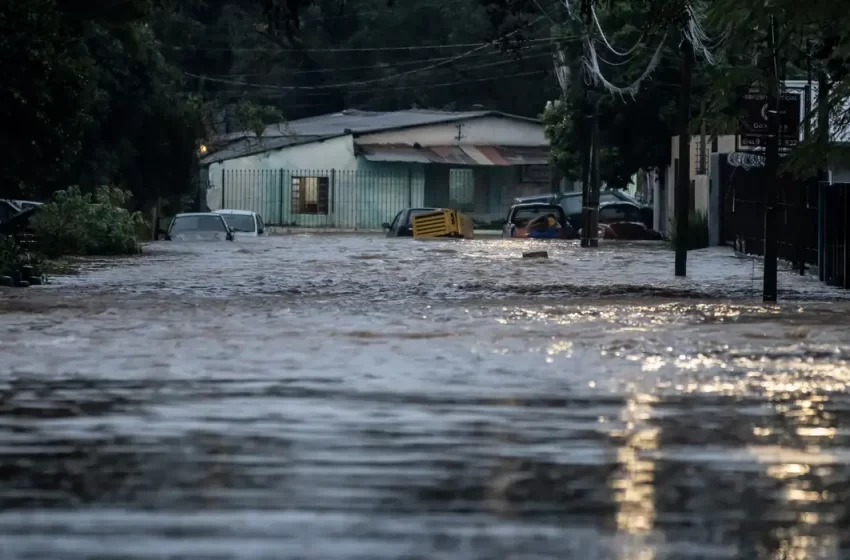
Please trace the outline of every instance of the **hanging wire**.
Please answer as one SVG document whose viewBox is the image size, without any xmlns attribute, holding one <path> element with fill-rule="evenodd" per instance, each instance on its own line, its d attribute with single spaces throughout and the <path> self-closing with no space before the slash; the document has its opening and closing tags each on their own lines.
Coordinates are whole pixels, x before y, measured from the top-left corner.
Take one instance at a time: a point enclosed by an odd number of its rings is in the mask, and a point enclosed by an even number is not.
<svg viewBox="0 0 850 560">
<path fill-rule="evenodd" d="M 554 52 L 553 58 L 555 74 L 558 80 L 562 93 L 566 94 L 569 88 L 570 67 L 567 63 L 565 52 L 560 48 Z"/>
<path fill-rule="evenodd" d="M 591 4 L 590 9 L 593 21 L 598 32 L 605 46 L 613 53 L 618 56 L 627 57 L 633 54 L 637 49 L 643 45 L 643 34 L 632 48 L 624 52 L 620 52 L 611 45 L 602 29 L 600 22 L 596 13 L 595 7 Z"/>
<path fill-rule="evenodd" d="M 592 42 L 589 37 L 585 37 L 585 55 L 583 58 L 583 64 L 594 84 L 601 85 L 604 89 L 610 93 L 619 95 L 622 97 L 629 94 L 633 99 L 637 94 L 643 81 L 654 72 L 660 62 L 663 49 L 667 36 L 666 31 L 660 41 L 648 65 L 642 74 L 634 81 L 630 85 L 623 87 L 618 87 L 605 78 L 599 66 L 599 60 Z"/>
<path fill-rule="evenodd" d="M 628 86 L 620 87 L 615 85 L 605 78 L 599 64 L 600 60 L 604 63 L 614 65 L 621 65 L 626 63 L 614 63 L 600 57 L 596 51 L 593 40 L 585 34 L 584 41 L 584 54 L 582 62 L 591 82 L 601 86 L 610 93 L 622 96 L 629 95 L 634 98 L 638 92 L 642 82 L 654 72 L 660 62 L 663 49 L 667 36 L 665 32 L 648 65 L 641 75 Z M 682 40 L 690 42 L 695 52 L 711 65 L 715 65 L 715 58 L 711 51 L 712 40 L 705 31 L 702 23 L 704 11 L 704 4 L 698 0 L 688 3 L 686 7 L 688 20 L 681 30 L 683 36 Z M 605 35 L 595 9 L 591 3 L 590 10 L 595 29 L 599 34 L 602 42 L 608 50 L 620 57 L 630 57 L 628 62 L 634 59 L 638 50 L 644 46 L 643 36 L 628 51 L 619 51 L 612 46 Z M 727 37 L 723 36 L 712 46 L 717 47 Z"/>
<path fill-rule="evenodd" d="M 597 52 L 597 58 L 602 62 L 608 65 L 615 66 L 623 66 L 629 64 L 633 61 L 639 56 L 640 52 L 636 52 L 628 58 L 622 61 L 617 62 L 609 60 L 603 57 Z"/>
<path fill-rule="evenodd" d="M 714 56 L 708 46 L 711 40 L 702 25 L 702 7 L 695 2 L 689 3 L 686 9 L 688 13 L 688 21 L 682 30 L 683 40 L 687 41 L 694 47 L 694 53 L 702 56 L 708 64 L 714 65 Z"/>
<path fill-rule="evenodd" d="M 572 6 L 571 8 L 570 0 L 562 0 L 562 4 L 563 4 L 570 18 L 573 19 L 577 20 L 578 19 L 573 11 Z"/>
</svg>

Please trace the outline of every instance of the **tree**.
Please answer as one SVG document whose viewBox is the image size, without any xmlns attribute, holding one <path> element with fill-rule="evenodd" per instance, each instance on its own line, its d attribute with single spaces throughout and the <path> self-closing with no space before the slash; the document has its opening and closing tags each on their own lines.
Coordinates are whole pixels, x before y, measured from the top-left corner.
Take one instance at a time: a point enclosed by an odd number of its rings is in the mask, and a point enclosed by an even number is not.
<svg viewBox="0 0 850 560">
<path fill-rule="evenodd" d="M 675 133 L 673 129 L 679 73 L 676 65 L 679 55 L 672 37 L 662 45 L 661 58 L 656 70 L 633 95 L 611 95 L 597 89 L 601 151 L 601 179 L 611 187 L 625 188 L 638 170 L 667 166 L 670 160 L 670 139 Z M 585 82 L 590 80 L 583 59 L 587 48 L 582 36 L 593 30 L 569 17 L 563 17 L 564 6 L 557 6 L 547 15 L 553 23 L 553 33 L 570 75 L 569 83 L 561 99 L 546 106 L 543 117 L 551 143 L 554 159 L 566 176 L 577 179 L 582 175 L 582 154 L 588 136 L 582 126 Z M 623 0 L 611 0 L 604 3 L 605 10 L 597 13 L 602 28 L 617 30 L 604 38 L 616 48 L 625 50 L 640 42 L 644 43 L 624 61 L 612 53 L 598 58 L 600 67 L 609 81 L 616 84 L 628 84 L 636 80 L 651 63 L 662 34 L 658 32 L 647 32 L 658 16 L 641 3 Z M 495 34 L 500 35 L 521 30 L 534 15 L 540 13 L 540 4 L 531 0 L 478 0 L 486 5 Z M 592 1 L 574 3 L 575 14 L 589 20 Z M 523 45 L 527 38 L 520 32 L 502 45 L 508 51 Z M 605 42 L 598 34 L 591 40 L 604 51 Z"/>
<path fill-rule="evenodd" d="M 5 77 L 0 87 L 0 126 L 17 133 L 3 135 L 4 161 L 0 166 L 1 196 L 45 198 L 58 189 L 77 183 L 88 192 L 103 184 L 127 185 L 134 193 L 136 206 L 150 205 L 159 192 L 179 194 L 190 189 L 196 145 L 201 133 L 194 107 L 182 87 L 181 76 L 165 61 L 150 23 L 169 11 L 167 2 L 150 0 L 106 0 L 94 4 L 83 0 L 18 2 L 3 0 L 0 9 L 0 69 Z"/>
<path fill-rule="evenodd" d="M 4 77 L 0 85 L 0 126 L 5 131 L 0 137 L 0 149 L 4 155 L 0 168 L 0 197 L 33 196 L 44 185 L 59 182 L 80 152 L 86 127 L 92 122 L 90 112 L 95 100 L 95 68 L 70 28 L 65 25 L 64 18 L 54 0 L 33 0 L 25 2 L 2 0 L 0 4 L 0 73 Z"/>
</svg>

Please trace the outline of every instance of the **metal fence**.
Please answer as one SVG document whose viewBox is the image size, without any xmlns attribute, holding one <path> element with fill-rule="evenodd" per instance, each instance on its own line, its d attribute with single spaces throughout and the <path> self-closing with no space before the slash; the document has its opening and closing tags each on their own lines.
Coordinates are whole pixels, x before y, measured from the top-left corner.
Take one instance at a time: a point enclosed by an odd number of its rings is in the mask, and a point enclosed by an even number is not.
<svg viewBox="0 0 850 560">
<path fill-rule="evenodd" d="M 274 170 L 222 170 L 219 177 L 211 177 L 211 186 L 207 198 L 207 204 L 211 209 L 226 208 L 258 211 L 268 225 L 353 229 L 379 229 L 383 223 L 391 221 L 398 212 L 407 207 L 424 205 L 424 173 L 413 170 L 393 171 L 295 170 L 278 169 Z"/>
<path fill-rule="evenodd" d="M 819 243 L 821 248 L 820 279 L 830 285 L 850 288 L 850 226 L 850 184 L 842 183 L 835 183 L 831 184 L 821 183 L 819 187 L 818 196 L 820 205 L 819 219 L 820 223 L 819 234 Z"/>
<path fill-rule="evenodd" d="M 850 226 L 850 184 L 819 184 L 816 179 L 802 180 L 783 175 L 779 183 L 779 236 L 778 243 L 779 257 L 798 266 L 803 262 L 818 267 L 820 279 L 830 285 L 850 288 Z M 724 242 L 735 243 L 749 254 L 764 255 L 765 202 L 764 189 L 764 168 L 744 168 L 731 166 L 723 159 L 720 166 L 720 183 L 722 201 L 721 222 L 721 234 Z"/>
<path fill-rule="evenodd" d="M 723 242 L 740 244 L 749 254 L 764 255 L 765 169 L 760 167 L 748 169 L 730 166 L 723 160 L 720 167 L 720 182 L 722 202 L 721 223 L 721 233 Z M 817 199 L 811 195 L 816 189 L 817 181 L 800 181 L 784 175 L 779 180 L 779 224 L 778 251 L 781 259 L 797 263 L 802 259 L 807 263 L 816 265 L 818 257 L 817 228 Z"/>
</svg>

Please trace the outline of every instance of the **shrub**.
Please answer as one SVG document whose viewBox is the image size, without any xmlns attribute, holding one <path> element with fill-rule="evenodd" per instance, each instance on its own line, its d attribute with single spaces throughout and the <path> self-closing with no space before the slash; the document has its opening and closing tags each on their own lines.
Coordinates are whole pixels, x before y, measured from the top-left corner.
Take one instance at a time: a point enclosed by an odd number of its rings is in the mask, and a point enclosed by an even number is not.
<svg viewBox="0 0 850 560">
<path fill-rule="evenodd" d="M 705 248 L 709 247 L 709 233 L 708 218 L 706 213 L 699 211 L 692 211 L 688 217 L 688 229 L 685 233 L 686 238 L 686 246 L 688 250 L 693 250 Z M 674 248 L 679 233 L 676 229 L 675 219 L 671 219 L 669 231 L 670 240 Z"/>
<path fill-rule="evenodd" d="M 17 265 L 20 253 L 20 249 L 12 236 L 0 236 L 0 275 L 13 268 Z"/>
<path fill-rule="evenodd" d="M 141 252 L 137 234 L 145 226 L 145 221 L 141 213 L 130 213 L 125 206 L 130 197 L 129 193 L 118 188 L 100 187 L 95 194 L 83 194 L 77 186 L 56 192 L 51 200 L 43 205 L 32 219 L 32 225 L 38 239 L 39 249 L 48 257 L 52 258 L 64 255 L 102 255 L 135 254 Z"/>
<path fill-rule="evenodd" d="M 0 275 L 6 275 L 15 270 L 25 265 L 34 265 L 38 266 L 42 265 L 42 261 L 39 256 L 26 250 L 17 243 L 14 236 L 8 235 L 0 235 Z"/>
</svg>

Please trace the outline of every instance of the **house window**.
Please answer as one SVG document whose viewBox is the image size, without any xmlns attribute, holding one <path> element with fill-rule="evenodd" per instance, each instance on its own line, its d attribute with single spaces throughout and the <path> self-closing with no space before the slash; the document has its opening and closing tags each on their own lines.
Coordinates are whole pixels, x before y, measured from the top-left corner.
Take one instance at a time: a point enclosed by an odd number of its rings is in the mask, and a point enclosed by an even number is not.
<svg viewBox="0 0 850 560">
<path fill-rule="evenodd" d="M 329 179 L 326 177 L 311 177 L 297 176 L 292 178 L 291 183 L 291 205 L 293 213 L 300 214 L 328 215 L 329 187 Z"/>
</svg>

